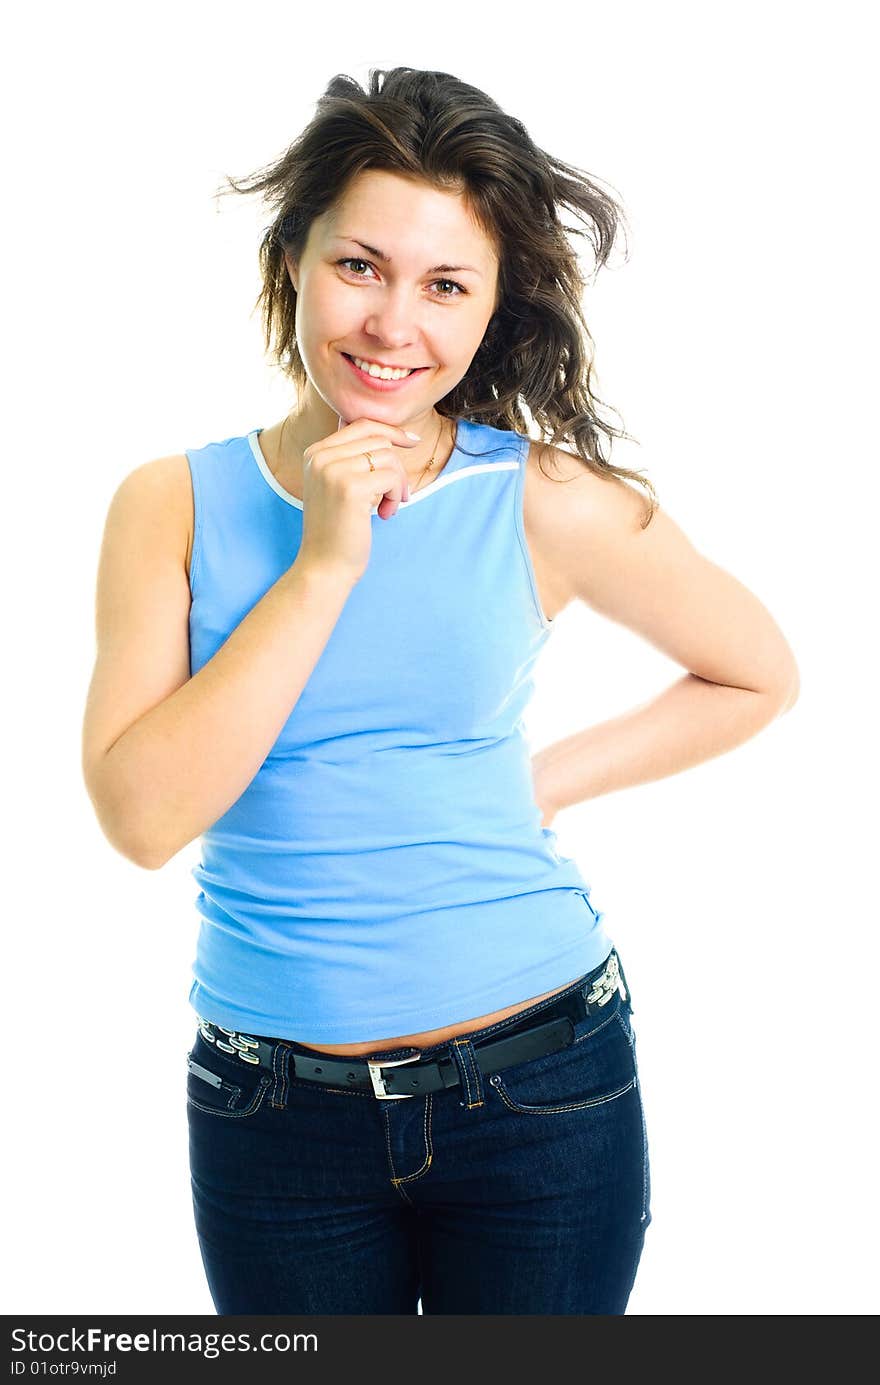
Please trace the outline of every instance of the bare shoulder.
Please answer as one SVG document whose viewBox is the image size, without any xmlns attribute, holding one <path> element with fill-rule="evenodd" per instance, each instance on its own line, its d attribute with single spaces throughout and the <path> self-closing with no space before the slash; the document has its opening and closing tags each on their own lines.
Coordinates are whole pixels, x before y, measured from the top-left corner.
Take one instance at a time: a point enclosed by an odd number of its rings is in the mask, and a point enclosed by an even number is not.
<svg viewBox="0 0 880 1385">
<path fill-rule="evenodd" d="M 646 511 L 645 496 L 633 486 L 613 475 L 601 475 L 591 469 L 577 456 L 563 449 L 531 440 L 527 462 L 526 491 L 532 501 L 536 522 L 552 525 L 565 524 L 566 517 L 576 510 L 578 527 L 586 520 L 598 525 L 622 523 L 637 530 L 642 530 Z"/>
<path fill-rule="evenodd" d="M 194 524 L 194 505 L 190 467 L 185 453 L 162 456 L 142 463 L 129 472 L 118 486 L 111 509 L 131 505 L 137 507 L 145 523 L 162 529 L 161 537 L 179 551 L 188 577 L 192 552 Z"/>
<path fill-rule="evenodd" d="M 584 576 L 587 554 L 602 555 L 628 535 L 635 536 L 643 531 L 647 502 L 643 493 L 614 475 L 598 475 L 573 453 L 531 440 L 527 461 L 524 492 L 524 518 L 526 534 L 539 580 L 557 614 L 575 598 L 585 599 Z"/>
<path fill-rule="evenodd" d="M 733 575 L 704 555 L 656 498 L 649 522 L 650 497 L 628 479 L 595 473 L 572 454 L 559 449 L 544 449 L 543 470 L 538 464 L 538 445 L 528 466 L 529 522 L 554 583 L 572 599 L 579 599 L 596 612 L 636 633 L 679 665 L 705 681 L 781 696 L 789 706 L 800 679 L 792 650 L 773 617 L 758 597 Z"/>
</svg>

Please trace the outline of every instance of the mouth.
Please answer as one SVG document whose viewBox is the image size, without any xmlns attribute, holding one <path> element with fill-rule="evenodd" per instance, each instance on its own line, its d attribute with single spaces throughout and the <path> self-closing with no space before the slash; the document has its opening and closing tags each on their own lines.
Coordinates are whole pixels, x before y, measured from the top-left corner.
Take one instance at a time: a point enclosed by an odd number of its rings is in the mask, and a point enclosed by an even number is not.
<svg viewBox="0 0 880 1385">
<path fill-rule="evenodd" d="M 371 373 L 357 364 L 355 357 L 346 352 L 340 352 L 359 381 L 369 388 L 382 390 L 397 389 L 403 387 L 411 380 L 423 373 L 428 367 L 412 368 L 407 374 L 386 376 Z"/>
</svg>

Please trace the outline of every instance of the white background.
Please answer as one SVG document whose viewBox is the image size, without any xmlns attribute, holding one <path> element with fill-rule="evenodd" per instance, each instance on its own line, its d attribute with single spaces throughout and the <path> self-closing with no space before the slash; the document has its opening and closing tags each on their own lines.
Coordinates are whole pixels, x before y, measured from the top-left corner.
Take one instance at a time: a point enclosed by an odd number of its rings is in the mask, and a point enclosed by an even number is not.
<svg viewBox="0 0 880 1385">
<path fill-rule="evenodd" d="M 268 217 L 251 197 L 212 198 L 226 171 L 241 177 L 277 157 L 303 127 L 330 76 L 401 64 L 456 72 L 523 120 L 538 145 L 607 181 L 623 196 L 632 229 L 627 263 L 620 250 L 588 295 L 598 391 L 641 444 L 615 443 L 614 461 L 649 472 L 667 509 L 699 549 L 751 587 L 777 619 L 797 655 L 803 686 L 798 704 L 743 747 L 674 777 L 579 804 L 556 818 L 560 850 L 579 861 L 632 984 L 651 1155 L 653 1218 L 628 1312 L 635 1315 L 875 1313 L 877 879 L 872 870 L 876 761 L 876 530 L 877 221 L 868 7 L 857 4 L 589 4 L 512 15 L 508 6 L 324 6 L 305 27 L 294 5 L 209 3 L 18 8 L 4 86 L 4 549 L 6 603 L 6 817 L 3 914 L 9 963 L 4 1016 L 6 1313 L 212 1313 L 191 1216 L 183 1061 L 195 1033 L 187 997 L 196 936 L 195 842 L 155 874 L 128 863 L 102 837 L 80 775 L 80 727 L 94 653 L 94 579 L 107 504 L 122 477 L 145 460 L 274 423 L 292 405 L 289 389 L 263 356 L 256 246 Z M 638 638 L 578 605 L 565 612 L 541 661 L 530 723 L 535 748 L 641 703 L 683 672 Z"/>
</svg>

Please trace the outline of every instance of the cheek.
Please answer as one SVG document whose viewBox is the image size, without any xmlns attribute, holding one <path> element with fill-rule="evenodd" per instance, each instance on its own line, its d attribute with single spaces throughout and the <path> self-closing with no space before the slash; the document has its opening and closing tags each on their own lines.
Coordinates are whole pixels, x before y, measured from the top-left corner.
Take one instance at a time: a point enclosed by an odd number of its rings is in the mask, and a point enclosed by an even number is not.
<svg viewBox="0 0 880 1385">
<path fill-rule="evenodd" d="M 435 352 L 435 358 L 448 368 L 464 372 L 477 349 L 480 339 L 479 324 L 473 322 L 463 313 L 459 313 L 453 322 L 434 333 L 432 340 Z"/>
<path fill-rule="evenodd" d="M 353 329 L 353 306 L 349 297 L 339 292 L 332 282 L 312 283 L 304 287 L 306 291 L 298 296 L 296 317 L 298 337 L 300 332 L 314 344 L 329 340 L 341 339 Z"/>
<path fill-rule="evenodd" d="M 482 313 L 478 319 L 462 320 L 456 333 L 447 341 L 448 352 L 446 359 L 464 374 L 475 356 L 485 335 Z"/>
</svg>

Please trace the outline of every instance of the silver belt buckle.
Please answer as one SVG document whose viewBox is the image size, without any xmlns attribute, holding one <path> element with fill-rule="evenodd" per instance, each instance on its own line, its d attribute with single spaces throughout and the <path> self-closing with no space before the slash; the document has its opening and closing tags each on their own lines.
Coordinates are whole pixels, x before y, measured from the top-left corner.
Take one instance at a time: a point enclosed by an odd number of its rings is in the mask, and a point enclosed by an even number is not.
<svg viewBox="0 0 880 1385">
<path fill-rule="evenodd" d="M 421 1057 L 421 1053 L 417 1053 L 411 1056 L 396 1060 L 366 1060 L 374 1092 L 377 1097 L 388 1099 L 405 1099 L 415 1096 L 417 1093 L 398 1093 L 388 1092 L 385 1088 L 385 1082 L 380 1070 L 385 1067 L 399 1066 L 403 1064 L 417 1062 Z"/>
</svg>

